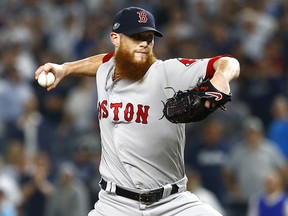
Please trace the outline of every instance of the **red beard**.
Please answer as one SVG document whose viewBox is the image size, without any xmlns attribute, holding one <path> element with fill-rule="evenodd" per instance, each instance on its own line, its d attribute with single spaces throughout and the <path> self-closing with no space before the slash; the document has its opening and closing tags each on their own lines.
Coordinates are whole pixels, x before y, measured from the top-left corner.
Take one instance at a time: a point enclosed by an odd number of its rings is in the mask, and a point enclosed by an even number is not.
<svg viewBox="0 0 288 216">
<path fill-rule="evenodd" d="M 118 50 L 115 54 L 115 58 L 116 72 L 118 78 L 126 79 L 129 80 L 134 81 L 138 81 L 142 79 L 150 67 L 155 61 L 155 57 L 153 53 L 150 54 L 145 62 L 138 62 L 134 60 L 134 58 L 133 53 L 131 53 L 126 50 L 121 46 L 120 46 Z"/>
</svg>

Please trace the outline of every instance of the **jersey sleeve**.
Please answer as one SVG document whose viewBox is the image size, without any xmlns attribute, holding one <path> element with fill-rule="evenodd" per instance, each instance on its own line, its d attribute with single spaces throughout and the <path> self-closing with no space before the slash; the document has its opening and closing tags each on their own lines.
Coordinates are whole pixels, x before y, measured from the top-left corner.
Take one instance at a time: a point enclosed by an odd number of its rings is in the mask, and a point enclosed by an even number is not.
<svg viewBox="0 0 288 216">
<path fill-rule="evenodd" d="M 213 76 L 215 72 L 215 71 L 213 67 L 214 62 L 221 58 L 222 57 L 224 56 L 217 56 L 215 57 L 214 57 L 208 60 L 208 62 L 206 72 L 205 79 L 211 79 Z"/>
<path fill-rule="evenodd" d="M 108 62 L 114 55 L 114 51 L 107 53 L 103 58 L 102 63 Z"/>
<path fill-rule="evenodd" d="M 212 78 L 215 72 L 213 65 L 215 61 L 225 56 L 230 56 L 228 55 L 220 55 L 222 56 L 217 56 L 210 58 L 197 59 L 177 58 L 167 60 L 163 62 L 163 67 L 162 69 L 164 73 L 165 78 L 167 82 L 167 86 L 172 87 L 177 91 L 180 90 L 184 90 L 195 87 L 199 81 L 201 81 Z"/>
</svg>

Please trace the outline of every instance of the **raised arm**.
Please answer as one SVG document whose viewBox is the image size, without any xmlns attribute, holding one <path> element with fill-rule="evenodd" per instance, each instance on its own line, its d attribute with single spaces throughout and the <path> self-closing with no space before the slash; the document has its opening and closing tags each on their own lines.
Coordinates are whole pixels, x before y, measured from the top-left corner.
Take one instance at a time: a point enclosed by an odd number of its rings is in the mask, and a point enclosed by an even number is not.
<svg viewBox="0 0 288 216">
<path fill-rule="evenodd" d="M 99 67 L 102 63 L 103 58 L 106 54 L 100 54 L 98 55 L 92 56 L 87 58 L 71 62 L 67 62 L 62 64 L 48 63 L 42 65 L 36 70 L 35 75 L 35 79 L 37 80 L 39 76 L 39 74 L 43 71 L 47 72 L 45 73 L 52 72 L 55 76 L 55 81 L 52 86 L 47 87 L 48 92 L 49 91 L 57 86 L 60 81 L 65 77 L 70 76 L 88 76 L 95 77 L 96 74 Z"/>
</svg>

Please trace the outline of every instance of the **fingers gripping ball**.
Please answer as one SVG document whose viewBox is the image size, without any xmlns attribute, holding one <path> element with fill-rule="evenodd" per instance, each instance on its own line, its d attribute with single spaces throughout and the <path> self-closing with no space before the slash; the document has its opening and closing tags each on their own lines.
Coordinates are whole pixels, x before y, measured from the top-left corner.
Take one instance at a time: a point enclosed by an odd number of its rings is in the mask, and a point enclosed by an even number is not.
<svg viewBox="0 0 288 216">
<path fill-rule="evenodd" d="M 53 84 L 55 81 L 55 77 L 53 73 L 52 72 L 48 72 L 47 75 L 45 71 L 44 71 L 42 72 L 41 72 L 38 78 L 38 82 L 40 86 L 44 87 L 48 87 L 52 85 L 53 85 Z"/>
</svg>

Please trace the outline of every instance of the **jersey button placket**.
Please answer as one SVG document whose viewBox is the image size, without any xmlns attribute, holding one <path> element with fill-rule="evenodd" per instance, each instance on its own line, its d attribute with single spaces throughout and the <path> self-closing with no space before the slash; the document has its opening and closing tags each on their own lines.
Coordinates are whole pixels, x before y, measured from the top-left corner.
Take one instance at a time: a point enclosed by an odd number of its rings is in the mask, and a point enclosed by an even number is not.
<svg viewBox="0 0 288 216">
<path fill-rule="evenodd" d="M 119 144 L 119 139 L 117 137 L 119 133 L 119 129 L 120 127 L 119 123 L 115 122 L 114 125 L 114 144 L 116 149 L 118 149 L 118 154 L 122 153 L 124 150 L 123 146 L 122 146 L 120 142 Z M 117 91 L 117 82 L 115 82 L 113 88 L 112 93 L 111 91 L 110 97 L 112 102 L 119 102 L 117 93 L 114 92 Z"/>
<path fill-rule="evenodd" d="M 124 149 L 124 148 L 121 144 L 120 142 L 119 144 L 119 139 L 117 139 L 118 134 L 119 132 L 118 133 L 119 127 L 120 125 L 116 123 L 114 126 L 114 134 L 115 138 L 114 145 L 115 143 L 115 148 L 118 149 L 118 154 L 121 159 L 120 154 L 123 153 Z"/>
</svg>

